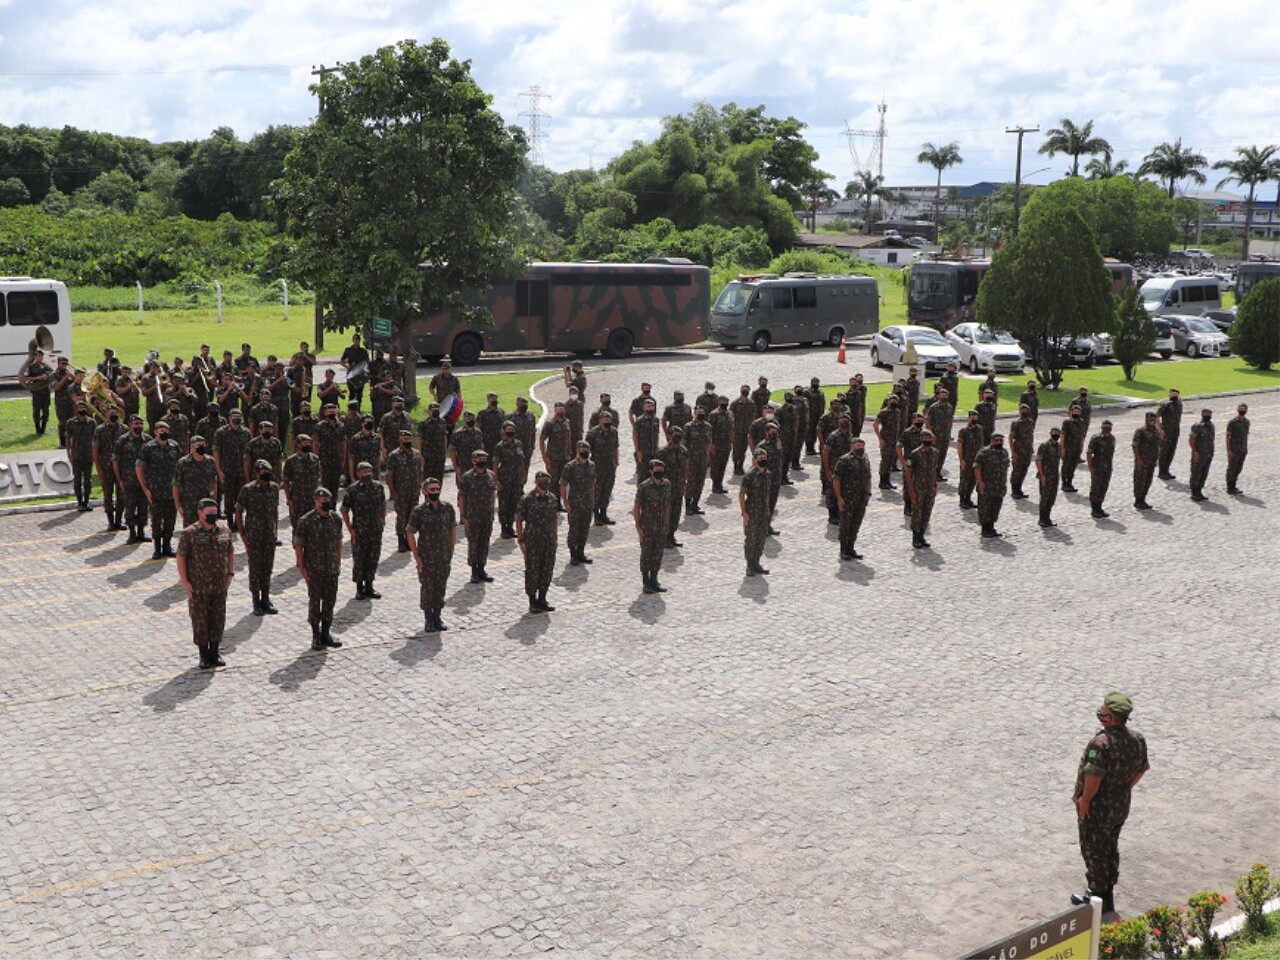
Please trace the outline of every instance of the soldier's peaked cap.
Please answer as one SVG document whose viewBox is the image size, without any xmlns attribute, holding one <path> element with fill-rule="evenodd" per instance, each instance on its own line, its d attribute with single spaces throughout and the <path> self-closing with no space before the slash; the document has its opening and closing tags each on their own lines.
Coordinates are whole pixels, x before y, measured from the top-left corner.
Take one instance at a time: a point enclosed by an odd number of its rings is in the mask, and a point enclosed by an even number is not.
<svg viewBox="0 0 1280 960">
<path fill-rule="evenodd" d="M 471 454 L 472 460 L 488 460 L 488 454 L 483 450 L 476 450 Z"/>
<path fill-rule="evenodd" d="M 210 507 L 216 508 L 218 506 L 217 502 L 210 498 L 206 497 L 198 500 L 198 509 L 202 509 Z"/>
<path fill-rule="evenodd" d="M 1131 699 L 1126 695 L 1120 692 L 1113 691 L 1104 697 L 1104 705 L 1115 715 L 1126 717 L 1133 711 L 1133 705 Z"/>
<path fill-rule="evenodd" d="M 313 495 L 314 498 L 326 498 L 332 496 L 331 492 L 326 487 L 318 487 Z"/>
<path fill-rule="evenodd" d="M 372 464 L 367 461 L 362 461 L 357 464 L 357 471 L 366 470 L 372 470 Z"/>
<path fill-rule="evenodd" d="M 258 459 L 255 464 L 255 469 L 261 470 L 264 469 L 270 470 L 271 466 L 270 462 L 264 459 Z"/>
</svg>

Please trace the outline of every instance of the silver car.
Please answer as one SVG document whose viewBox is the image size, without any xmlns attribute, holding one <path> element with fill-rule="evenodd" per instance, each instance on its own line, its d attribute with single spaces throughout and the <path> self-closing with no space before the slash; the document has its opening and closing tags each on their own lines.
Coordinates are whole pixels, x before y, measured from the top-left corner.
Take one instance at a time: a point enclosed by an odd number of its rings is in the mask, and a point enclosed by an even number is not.
<svg viewBox="0 0 1280 960">
<path fill-rule="evenodd" d="M 938 331 L 930 327 L 914 325 L 888 326 L 874 335 L 870 351 L 870 359 L 874 366 L 900 364 L 908 339 L 914 344 L 918 357 L 917 365 L 924 369 L 926 376 L 931 373 L 941 375 L 948 363 L 959 363 L 959 357 L 951 346 Z"/>
<path fill-rule="evenodd" d="M 975 322 L 964 322 L 952 327 L 944 336 L 958 355 L 961 363 L 973 374 L 991 370 L 1001 373 L 1021 374 L 1025 366 L 1025 356 L 1017 340 L 1007 332 L 989 330 L 985 325 Z"/>
<path fill-rule="evenodd" d="M 1166 314 L 1163 319 L 1168 322 L 1175 342 L 1175 349 L 1186 353 L 1187 357 L 1194 358 L 1204 356 L 1226 356 L 1230 353 L 1228 337 L 1211 321 L 1198 316 L 1176 315 Z"/>
</svg>

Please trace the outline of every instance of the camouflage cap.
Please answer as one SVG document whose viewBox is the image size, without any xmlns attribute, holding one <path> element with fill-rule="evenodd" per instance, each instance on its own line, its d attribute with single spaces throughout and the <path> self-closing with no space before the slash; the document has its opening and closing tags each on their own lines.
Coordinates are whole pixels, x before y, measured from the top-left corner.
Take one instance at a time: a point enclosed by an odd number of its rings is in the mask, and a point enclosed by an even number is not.
<svg viewBox="0 0 1280 960">
<path fill-rule="evenodd" d="M 128 423 L 140 423 L 144 422 L 142 416 L 136 413 L 128 416 Z"/>
<path fill-rule="evenodd" d="M 486 396 L 486 400 L 496 400 L 499 398 L 497 393 L 490 392 Z"/>
<path fill-rule="evenodd" d="M 677 426 L 671 427 L 671 434 L 674 436 L 682 436 L 684 431 L 682 427 Z"/>
<path fill-rule="evenodd" d="M 650 468 L 657 467 L 665 467 L 664 461 L 655 458 L 650 460 L 648 464 Z"/>
<path fill-rule="evenodd" d="M 367 461 L 362 461 L 357 464 L 357 471 L 368 470 L 373 470 L 372 464 Z"/>
<path fill-rule="evenodd" d="M 577 449 L 582 450 L 586 450 L 590 451 L 591 447 L 590 443 L 585 440 L 580 440 L 577 444 Z"/>
<path fill-rule="evenodd" d="M 211 498 L 206 497 L 200 499 L 197 505 L 198 509 L 204 509 L 210 507 L 217 508 L 218 505 L 216 501 Z"/>
<path fill-rule="evenodd" d="M 465 420 L 475 420 L 475 412 L 468 410 L 464 412 L 463 416 Z"/>
<path fill-rule="evenodd" d="M 255 469 L 260 470 L 271 470 L 272 466 L 270 462 L 264 459 L 258 459 L 255 464 Z"/>
<path fill-rule="evenodd" d="M 422 489 L 426 489 L 429 485 L 434 484 L 440 485 L 441 481 L 437 478 L 433 477 L 428 477 L 422 481 L 421 486 Z"/>
<path fill-rule="evenodd" d="M 197 434 L 191 438 L 191 443 L 193 444 L 197 442 L 203 443 L 207 443 L 206 439 L 201 435 Z"/>
<path fill-rule="evenodd" d="M 163 427 L 166 431 L 167 430 L 171 429 L 171 425 L 165 420 L 161 419 L 155 423 L 155 429 L 159 429 Z"/>
<path fill-rule="evenodd" d="M 508 419 L 503 421 L 503 429 L 510 428 L 514 430 L 515 426 L 514 422 Z"/>
<path fill-rule="evenodd" d="M 332 493 L 325 487 L 321 486 L 316 489 L 314 494 L 314 498 L 317 499 L 331 497 Z"/>
<path fill-rule="evenodd" d="M 451 361 L 447 356 L 441 360 L 441 368 L 448 368 L 452 366 Z"/>
<path fill-rule="evenodd" d="M 1104 698 L 1103 703 L 1113 714 L 1123 717 L 1128 717 L 1134 708 L 1130 697 L 1120 692 L 1113 691 L 1107 694 Z"/>
<path fill-rule="evenodd" d="M 535 480 L 546 477 L 549 481 L 551 478 L 550 473 L 545 470 L 540 470 L 535 473 Z"/>
</svg>

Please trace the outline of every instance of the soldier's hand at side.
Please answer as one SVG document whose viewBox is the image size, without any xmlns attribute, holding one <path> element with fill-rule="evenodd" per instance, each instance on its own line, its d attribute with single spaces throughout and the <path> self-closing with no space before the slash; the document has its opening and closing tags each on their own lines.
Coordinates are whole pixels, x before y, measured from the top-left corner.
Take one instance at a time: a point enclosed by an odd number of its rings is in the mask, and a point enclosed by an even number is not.
<svg viewBox="0 0 1280 960">
<path fill-rule="evenodd" d="M 184 582 L 183 585 L 186 595 L 189 600 L 193 598 L 193 590 L 191 584 L 188 582 Z"/>
<path fill-rule="evenodd" d="M 1088 819 L 1091 805 L 1088 799 L 1082 796 L 1076 800 L 1078 818 L 1082 820 Z"/>
</svg>

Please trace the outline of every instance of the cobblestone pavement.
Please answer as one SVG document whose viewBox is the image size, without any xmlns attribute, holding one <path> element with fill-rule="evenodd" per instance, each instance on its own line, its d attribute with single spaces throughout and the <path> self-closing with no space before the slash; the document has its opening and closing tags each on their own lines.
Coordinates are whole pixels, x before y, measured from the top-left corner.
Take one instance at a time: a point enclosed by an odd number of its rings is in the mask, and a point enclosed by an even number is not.
<svg viewBox="0 0 1280 960">
<path fill-rule="evenodd" d="M 1188 499 L 1184 448 L 1171 483 L 1157 481 L 1146 515 L 1130 507 L 1127 442 L 1140 413 L 1113 414 L 1122 444 L 1108 522 L 1091 520 L 1083 496 L 1061 497 L 1054 531 L 1036 528 L 1034 501 L 1006 505 L 1005 541 L 985 545 L 945 484 L 934 517 L 931 551 L 912 552 L 897 493 L 876 493 L 859 544 L 866 561 L 842 564 L 816 495 L 814 464 L 783 496 L 765 578 L 744 578 L 740 526 L 729 498 L 710 496 L 707 516 L 685 520 L 682 551 L 668 551 L 661 598 L 641 595 L 634 533 L 627 525 L 591 530 L 592 567 L 559 567 L 549 616 L 526 616 L 517 553 L 498 541 L 487 587 L 468 586 L 455 566 L 442 640 L 422 634 L 415 580 L 388 527 L 378 602 L 355 601 L 345 580 L 335 627 L 346 647 L 311 654 L 303 593 L 285 547 L 277 556 L 277 618 L 253 618 L 242 571 L 234 584 L 223 671 L 196 673 L 185 606 L 173 565 L 101 531 L 102 511 L 0 517 L 0 757 L 6 769 L 0 793 L 0 943 L 8 954 L 46 956 L 510 955 L 555 950 L 593 956 L 953 956 L 1060 909 L 1083 880 L 1070 795 L 1077 760 L 1105 691 L 1129 691 L 1153 758 L 1122 840 L 1121 910 L 1228 885 L 1256 859 L 1280 859 L 1277 674 L 1280 394 L 1253 396 L 1253 451 L 1236 498 L 1223 494 L 1221 441 L 1206 504 Z M 708 376 L 726 390 L 760 369 L 780 384 L 808 378 L 803 351 L 652 359 L 589 369 L 592 393 L 611 388 L 622 405 L 646 376 L 664 402 L 677 384 L 694 397 Z M 633 488 L 620 484 L 613 515 L 626 517 Z M 1232 400 L 1215 400 L 1220 432 Z"/>
</svg>

